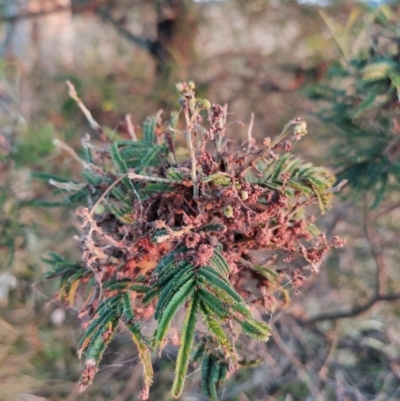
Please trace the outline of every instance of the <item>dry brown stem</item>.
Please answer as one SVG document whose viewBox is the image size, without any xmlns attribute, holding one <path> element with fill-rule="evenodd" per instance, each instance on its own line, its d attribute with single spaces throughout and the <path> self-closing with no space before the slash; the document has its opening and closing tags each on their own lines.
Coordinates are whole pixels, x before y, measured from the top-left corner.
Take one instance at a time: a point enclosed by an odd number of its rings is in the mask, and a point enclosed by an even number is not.
<svg viewBox="0 0 400 401">
<path fill-rule="evenodd" d="M 102 141 L 107 142 L 107 139 L 102 128 L 93 117 L 91 113 L 84 104 L 83 102 L 78 95 L 76 90 L 73 84 L 68 80 L 66 81 L 69 91 L 69 95 L 77 104 L 83 113 L 92 129 L 96 131 L 101 139 Z"/>
</svg>

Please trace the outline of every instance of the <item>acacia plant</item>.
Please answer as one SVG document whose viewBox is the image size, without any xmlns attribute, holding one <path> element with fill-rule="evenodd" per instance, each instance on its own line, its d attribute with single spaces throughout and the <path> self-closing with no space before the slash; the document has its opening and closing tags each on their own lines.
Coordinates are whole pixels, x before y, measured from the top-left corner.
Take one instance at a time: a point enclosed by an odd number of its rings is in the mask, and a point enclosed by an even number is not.
<svg viewBox="0 0 400 401">
<path fill-rule="evenodd" d="M 107 149 L 96 147 L 87 137 L 83 142 L 86 160 L 79 159 L 84 168 L 82 184 L 71 183 L 68 189 L 76 189 L 67 201 L 78 203 L 77 214 L 83 222 L 79 245 L 82 255 L 81 262 L 71 263 L 54 253 L 47 261 L 53 266 L 47 277 L 61 277 L 59 300 L 75 305 L 77 290 L 86 300 L 79 307 L 81 311 L 79 318 L 84 329 L 77 353 L 86 360 L 80 382 L 82 392 L 92 383 L 105 350 L 119 327 L 129 330 L 143 365 L 144 383 L 140 396 L 146 400 L 153 380 L 152 351 L 165 348 L 171 326 L 180 327 L 180 345 L 176 360 L 175 378 L 172 390 L 174 398 L 181 395 L 191 358 L 201 361 L 201 389 L 210 400 L 217 400 L 217 390 L 224 378 L 240 367 L 255 363 L 238 354 L 234 343 L 241 332 L 260 341 L 267 341 L 271 329 L 265 321 L 265 311 L 287 302 L 287 293 L 282 286 L 299 285 L 308 273 L 317 270 L 328 248 L 341 246 L 344 241 L 337 237 L 329 242 L 314 224 L 313 204 L 317 205 L 322 213 L 328 210 L 333 191 L 334 176 L 325 168 L 312 165 L 292 156 L 292 146 L 306 134 L 306 123 L 297 118 L 289 122 L 274 140 L 267 136 L 258 147 L 252 137 L 250 124 L 248 141 L 235 146 L 226 137 L 227 125 L 227 108 L 195 97 L 194 83 L 178 83 L 180 111 L 165 120 L 160 112 L 145 121 L 141 140 L 128 123 L 131 139 L 113 141 Z M 70 83 L 70 96 L 76 100 L 91 124 L 99 133 L 103 132 L 78 97 Z M 188 152 L 176 151 L 175 140 L 185 139 Z M 142 331 L 149 321 L 153 321 L 155 329 L 151 338 Z M 64 188 L 69 184 L 53 178 L 52 182 Z M 181 309 L 185 316 L 181 324 Z"/>
</svg>

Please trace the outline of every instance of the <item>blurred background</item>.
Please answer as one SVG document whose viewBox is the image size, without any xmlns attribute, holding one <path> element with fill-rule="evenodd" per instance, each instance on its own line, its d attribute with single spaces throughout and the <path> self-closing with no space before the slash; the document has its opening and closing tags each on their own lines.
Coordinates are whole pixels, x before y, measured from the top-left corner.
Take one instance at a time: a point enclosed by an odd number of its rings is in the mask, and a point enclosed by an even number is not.
<svg viewBox="0 0 400 401">
<path fill-rule="evenodd" d="M 140 126 L 144 118 L 162 108 L 167 114 L 178 107 L 175 83 L 182 80 L 195 80 L 198 95 L 217 103 L 229 103 L 230 121 L 244 124 L 233 124 L 230 134 L 234 139 L 246 138 L 251 112 L 255 112 L 254 135 L 260 138 L 277 135 L 288 120 L 300 116 L 308 122 L 308 134 L 294 152 L 313 163 L 331 167 L 339 179 L 346 178 L 349 184 L 336 196 L 332 209 L 318 221 L 330 237 L 339 235 L 348 241 L 343 249 L 332 251 L 323 263 L 320 273 L 294 291 L 290 305 L 265 316 L 274 324 L 273 336 L 266 345 L 244 339 L 242 345 L 249 358 L 263 357 L 262 365 L 240 371 L 224 383 L 219 399 L 243 401 L 254 400 L 400 400 L 400 252 L 398 244 L 400 221 L 399 162 L 400 140 L 400 9 L 397 2 L 361 1 L 223 0 L 0 0 L 0 257 L 0 400 L 45 401 L 105 400 L 138 401 L 142 368 L 126 333 L 119 333 L 107 352 L 93 385 L 84 394 L 78 395 L 80 364 L 75 352 L 80 333 L 76 313 L 56 301 L 57 282 L 40 279 L 48 268 L 41 259 L 51 250 L 77 261 L 80 255 L 73 237 L 80 230 L 71 205 L 60 206 L 52 201 L 54 188 L 48 182 L 48 174 L 57 174 L 79 183 L 81 168 L 53 139 L 65 142 L 79 154 L 84 133 L 96 136 L 67 92 L 66 79 L 74 83 L 78 93 L 110 139 L 117 136 L 127 137 L 126 115 L 130 113 L 134 126 Z M 156 374 L 150 400 L 169 400 L 176 350 L 171 346 L 160 359 L 154 360 Z M 189 375 L 182 401 L 204 400 L 199 388 L 199 371 Z"/>
</svg>

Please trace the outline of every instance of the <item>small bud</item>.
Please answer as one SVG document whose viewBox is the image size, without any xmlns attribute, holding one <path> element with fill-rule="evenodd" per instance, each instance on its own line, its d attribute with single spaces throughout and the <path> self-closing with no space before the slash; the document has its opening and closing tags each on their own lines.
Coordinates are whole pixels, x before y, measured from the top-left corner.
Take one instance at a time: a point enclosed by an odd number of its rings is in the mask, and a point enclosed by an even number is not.
<svg viewBox="0 0 400 401">
<path fill-rule="evenodd" d="M 176 89 L 180 92 L 183 92 L 184 88 L 184 84 L 182 82 L 178 82 L 176 85 Z"/>
<path fill-rule="evenodd" d="M 270 147 L 271 145 L 271 138 L 269 137 L 267 137 L 263 139 L 262 144 L 267 147 Z"/>
<path fill-rule="evenodd" d="M 229 205 L 224 208 L 224 213 L 225 217 L 230 218 L 234 217 L 233 216 L 233 210 L 232 206 Z"/>
<path fill-rule="evenodd" d="M 240 198 L 244 201 L 248 199 L 249 195 L 247 191 L 241 191 L 240 194 Z"/>
<path fill-rule="evenodd" d="M 211 102 L 207 99 L 202 99 L 202 102 L 205 109 L 208 110 L 211 108 Z"/>
<path fill-rule="evenodd" d="M 307 123 L 304 121 L 300 121 L 294 128 L 294 134 L 296 135 L 300 134 L 301 135 L 305 135 L 307 132 Z"/>
<path fill-rule="evenodd" d="M 189 81 L 187 84 L 190 89 L 193 90 L 195 89 L 195 83 L 193 81 Z"/>
<path fill-rule="evenodd" d="M 104 213 L 105 211 L 105 207 L 101 204 L 100 204 L 96 207 L 95 211 L 95 214 L 100 215 Z"/>
</svg>

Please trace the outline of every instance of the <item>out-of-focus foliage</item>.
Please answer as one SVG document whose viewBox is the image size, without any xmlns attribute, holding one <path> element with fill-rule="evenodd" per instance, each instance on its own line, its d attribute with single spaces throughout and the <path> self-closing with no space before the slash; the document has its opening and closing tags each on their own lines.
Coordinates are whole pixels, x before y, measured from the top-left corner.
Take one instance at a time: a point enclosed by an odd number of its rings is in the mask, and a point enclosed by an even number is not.
<svg viewBox="0 0 400 401">
<path fill-rule="evenodd" d="M 338 24 L 326 13 L 322 14 L 334 37 L 343 53 L 343 57 L 329 68 L 325 79 L 319 84 L 309 89 L 309 95 L 312 99 L 320 101 L 324 110 L 319 115 L 324 124 L 330 127 L 327 142 L 339 172 L 338 179 L 347 179 L 352 188 L 362 196 L 368 192 L 375 196 L 370 207 L 375 208 L 384 197 L 386 191 L 398 190 L 400 182 L 400 161 L 399 157 L 400 141 L 400 109 L 399 105 L 400 77 L 400 25 L 396 11 L 388 7 L 381 7 L 365 17 L 363 22 L 359 17 L 360 10 L 355 9 L 344 27 Z"/>
<path fill-rule="evenodd" d="M 329 260 L 322 286 L 331 289 L 324 295 L 315 287 L 315 295 L 321 305 L 309 317 L 296 319 L 301 325 L 307 323 L 304 337 L 319 344 L 312 347 L 332 346 L 325 363 L 321 365 L 318 379 L 313 376 L 314 383 L 324 383 L 324 396 L 334 400 L 344 395 L 352 399 L 398 399 L 400 381 L 397 345 L 399 341 L 390 334 L 399 331 L 397 305 L 400 298 L 397 237 L 400 227 L 398 223 L 399 189 L 399 84 L 400 71 L 399 46 L 399 17 L 397 8 L 384 6 L 369 12 L 356 8 L 340 22 L 325 12 L 321 13 L 341 52 L 328 69 L 324 79 L 308 89 L 308 93 L 317 103 L 320 109 L 318 114 L 322 122 L 320 146 L 336 167 L 339 179 L 347 179 L 349 183 L 344 192 L 343 203 L 337 206 L 335 218 L 329 222 L 330 229 L 334 228 L 349 241 L 342 253 Z M 310 308 L 310 301 L 303 302 Z"/>
</svg>

